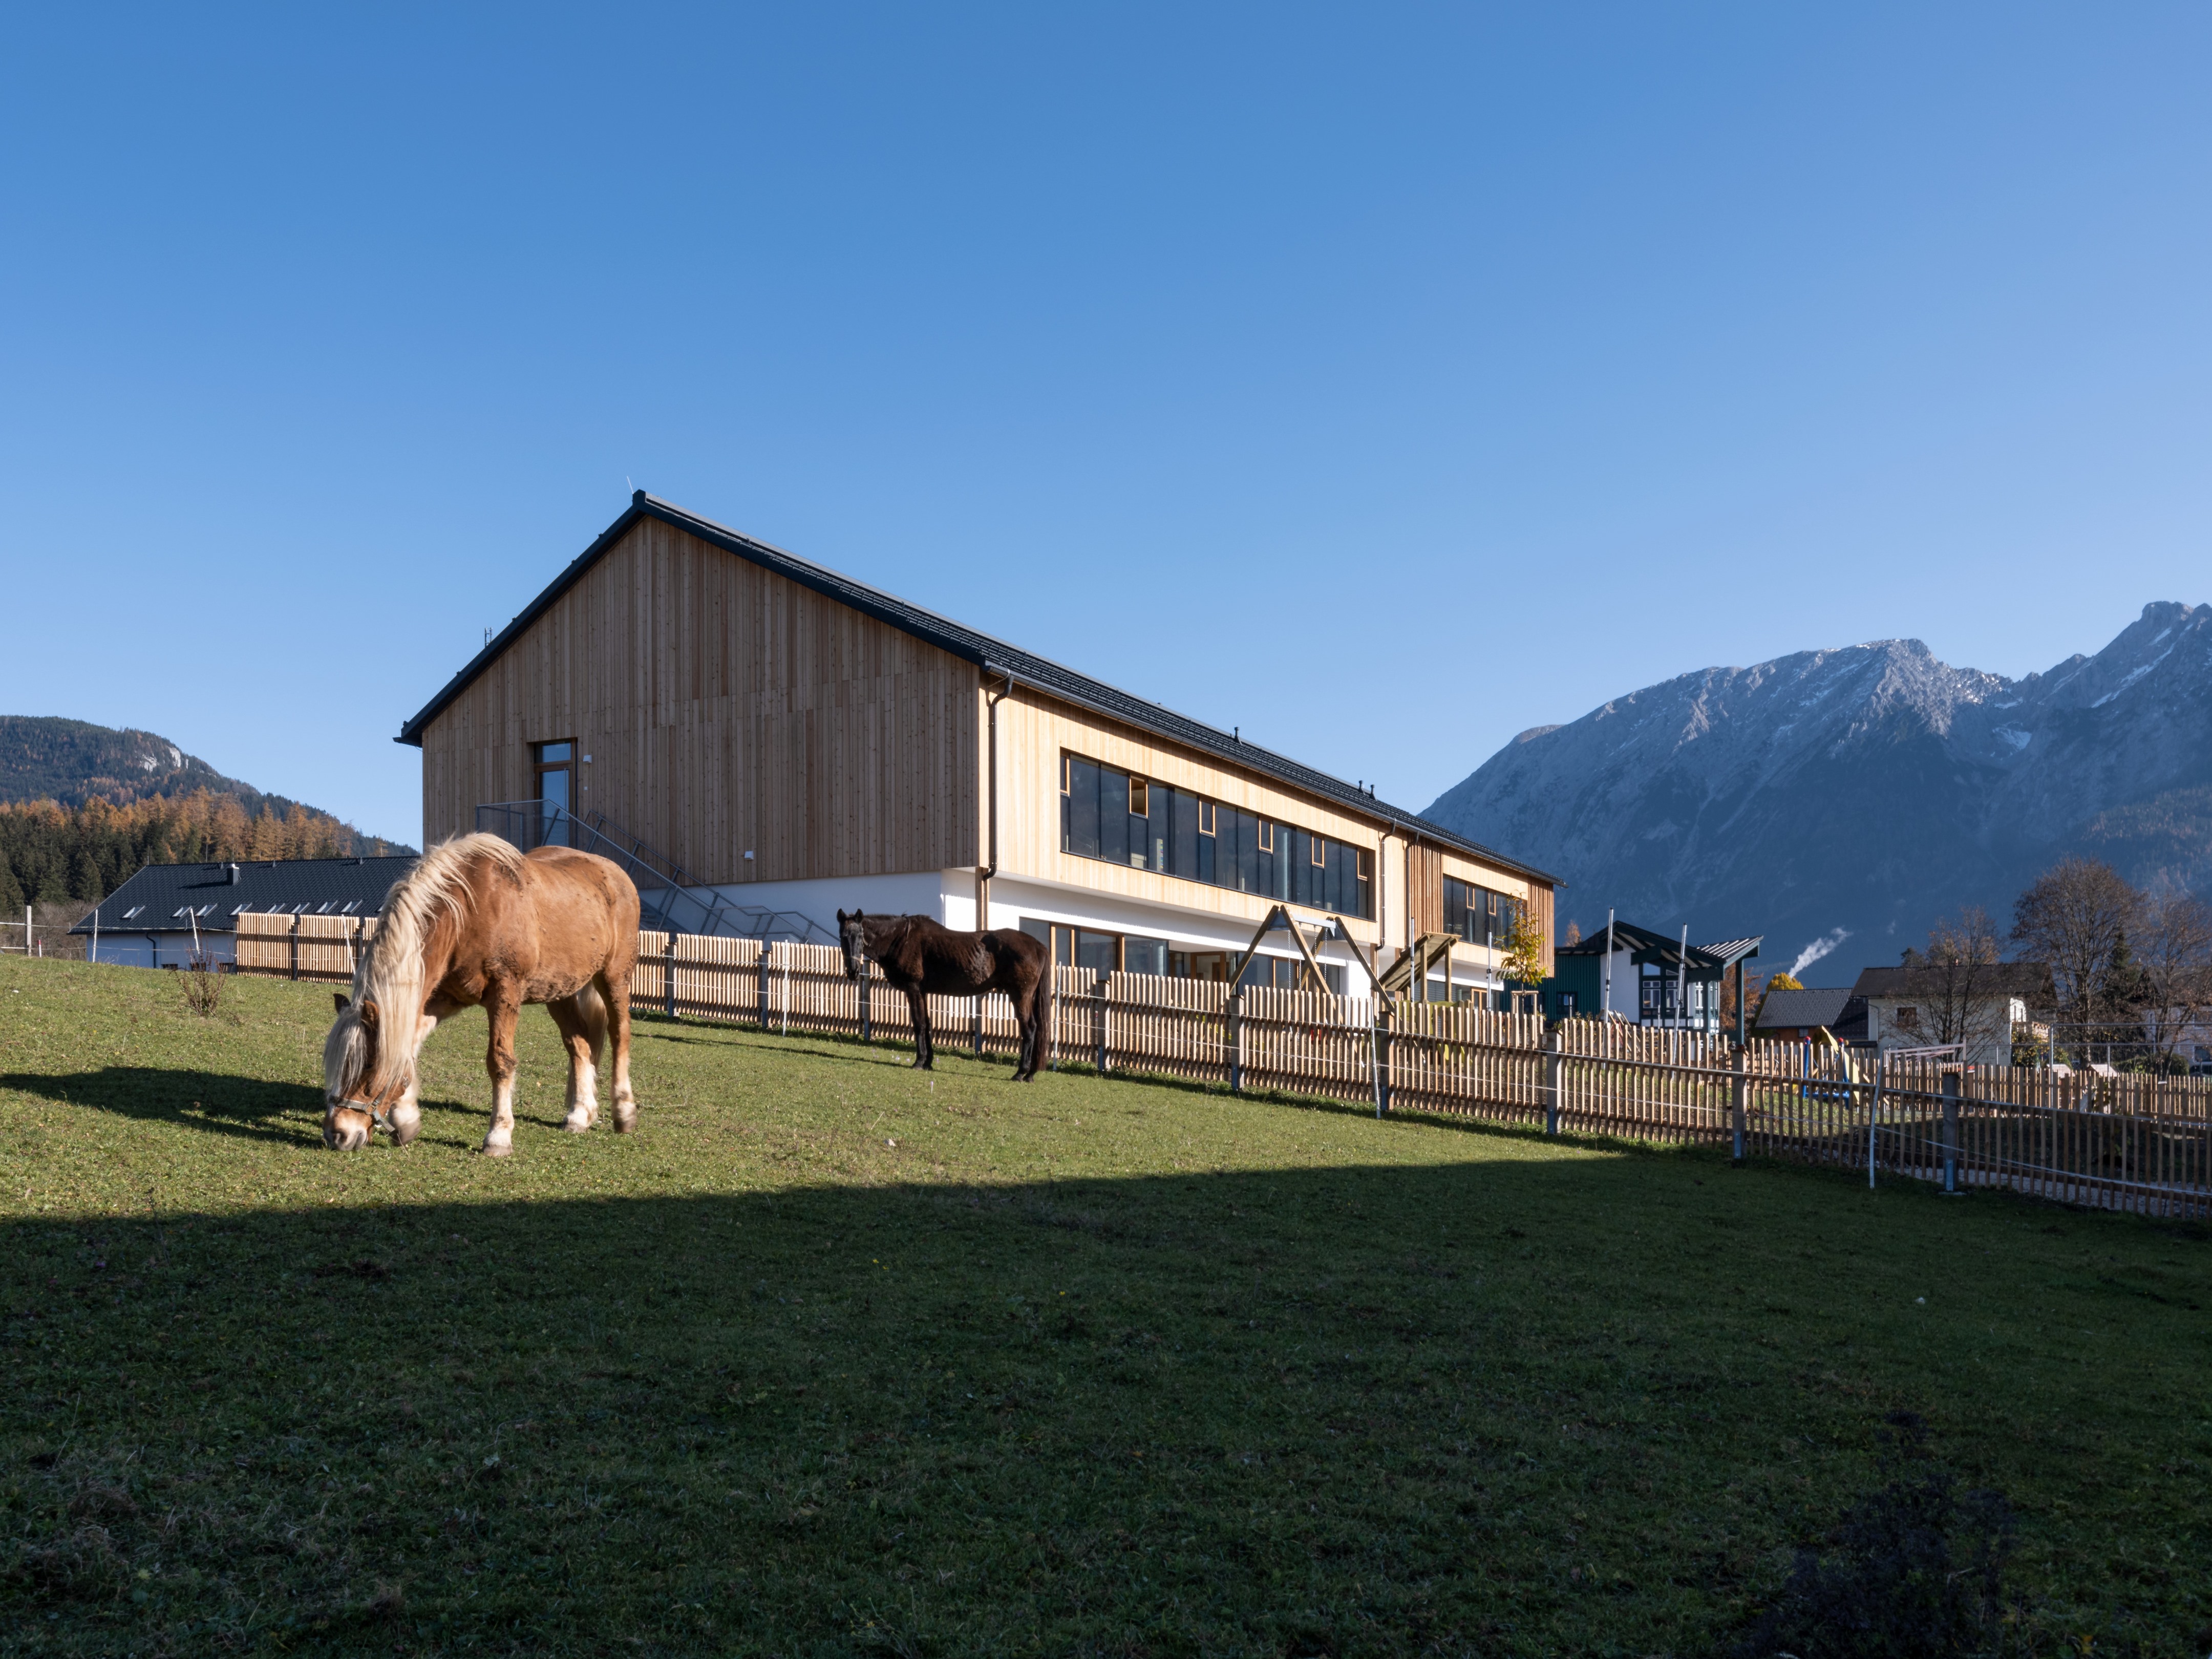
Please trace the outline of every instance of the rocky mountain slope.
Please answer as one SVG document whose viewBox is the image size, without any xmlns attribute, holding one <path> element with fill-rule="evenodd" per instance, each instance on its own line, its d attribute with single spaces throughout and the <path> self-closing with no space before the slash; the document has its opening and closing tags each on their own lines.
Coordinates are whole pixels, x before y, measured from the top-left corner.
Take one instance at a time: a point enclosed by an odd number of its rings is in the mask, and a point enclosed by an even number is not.
<svg viewBox="0 0 2212 1659">
<path fill-rule="evenodd" d="M 2004 925 L 2017 891 L 2057 857 L 2075 850 L 2108 860 L 2136 883 L 2176 881 L 2212 893 L 2212 606 L 2160 602 L 2100 651 L 2017 681 L 1944 664 L 1913 639 L 1799 653 L 1748 668 L 1707 668 L 1609 702 L 1571 724 L 1526 732 L 1428 807 L 1425 816 L 1565 878 L 1559 915 L 1589 931 L 1603 924 L 1607 906 L 1646 926 L 1706 938 L 1765 933 L 1762 967 L 1788 966 L 1812 950 L 1809 983 L 1847 983 L 1860 966 L 1892 962 L 1938 917 L 1964 903 L 1982 903 Z"/>
</svg>

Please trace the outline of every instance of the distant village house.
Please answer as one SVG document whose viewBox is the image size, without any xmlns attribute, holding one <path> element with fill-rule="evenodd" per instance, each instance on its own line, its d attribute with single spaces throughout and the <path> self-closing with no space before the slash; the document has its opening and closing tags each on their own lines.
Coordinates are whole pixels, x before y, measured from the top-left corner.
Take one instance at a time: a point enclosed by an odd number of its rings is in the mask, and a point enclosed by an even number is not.
<svg viewBox="0 0 2212 1659">
<path fill-rule="evenodd" d="M 87 939 L 88 955 L 100 963 L 146 968 L 190 968 L 196 953 L 209 964 L 226 968 L 235 965 L 238 917 L 246 912 L 374 917 L 390 888 L 416 862 L 412 855 L 156 865 L 141 868 L 70 931 Z"/>
</svg>

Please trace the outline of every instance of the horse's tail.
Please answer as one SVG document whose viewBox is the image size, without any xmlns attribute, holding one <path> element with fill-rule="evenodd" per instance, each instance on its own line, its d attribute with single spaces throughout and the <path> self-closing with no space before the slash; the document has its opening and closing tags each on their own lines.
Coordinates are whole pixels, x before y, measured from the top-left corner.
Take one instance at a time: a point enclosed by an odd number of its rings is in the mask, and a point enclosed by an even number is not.
<svg viewBox="0 0 2212 1659">
<path fill-rule="evenodd" d="M 589 1045 L 592 1064 L 595 1069 L 600 1061 L 609 1030 L 610 1016 L 608 1006 L 596 983 L 588 982 L 574 996 L 573 1004 Z"/>
<path fill-rule="evenodd" d="M 1040 969 L 1038 981 L 1032 994 L 1032 1051 L 1028 1057 L 1028 1072 L 1032 1076 L 1048 1062 L 1052 1042 L 1053 1003 L 1055 975 L 1054 959 L 1048 951 Z"/>
</svg>

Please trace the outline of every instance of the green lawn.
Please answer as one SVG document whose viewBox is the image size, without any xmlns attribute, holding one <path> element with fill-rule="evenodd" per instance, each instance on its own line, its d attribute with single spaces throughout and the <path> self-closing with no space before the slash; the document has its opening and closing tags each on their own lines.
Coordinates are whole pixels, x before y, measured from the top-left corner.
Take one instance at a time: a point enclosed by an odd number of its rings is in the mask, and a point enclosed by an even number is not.
<svg viewBox="0 0 2212 1659">
<path fill-rule="evenodd" d="M 639 1135 L 565 1134 L 551 1023 L 528 1013 L 514 1158 L 485 1161 L 482 1016 L 459 1018 L 429 1045 L 422 1140 L 342 1157 L 319 1146 L 319 1057 L 328 990 L 240 981 L 212 1022 L 186 1013 L 175 975 L 16 959 L 0 963 L 0 1653 L 1547 1654 L 1698 1654 L 1723 1650 L 1792 1556 L 1872 1483 L 1884 1413 L 1923 1413 L 1940 1457 L 2020 1510 L 2024 1650 L 2183 1655 L 2212 1618 L 2212 1266 L 2205 1231 L 1770 1167 L 1061 1074 L 1014 1086 L 1006 1067 L 945 1056 L 933 1082 L 889 1048 L 657 1020 L 638 1028 Z"/>
</svg>

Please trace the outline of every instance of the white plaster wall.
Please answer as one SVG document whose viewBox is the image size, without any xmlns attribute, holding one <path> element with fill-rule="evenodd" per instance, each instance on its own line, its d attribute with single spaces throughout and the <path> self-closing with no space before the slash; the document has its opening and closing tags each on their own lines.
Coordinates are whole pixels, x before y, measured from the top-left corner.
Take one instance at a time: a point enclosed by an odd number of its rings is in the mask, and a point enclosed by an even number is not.
<svg viewBox="0 0 2212 1659">
<path fill-rule="evenodd" d="M 836 912 L 858 908 L 871 913 L 928 915 L 954 930 L 975 929 L 974 874 L 969 871 L 957 870 L 866 877 L 741 884 L 714 889 L 733 905 L 805 915 L 833 939 L 837 932 Z"/>
<path fill-rule="evenodd" d="M 1257 921 L 1001 875 L 991 883 L 991 928 L 1017 928 L 1024 919 L 1168 939 L 1171 949 L 1188 951 L 1243 951 L 1250 942 Z M 1348 991 L 1356 995 L 1365 991 L 1365 975 L 1348 946 L 1331 941 L 1316 951 L 1322 962 L 1346 966 Z M 1261 956 L 1297 958 L 1299 952 L 1286 935 L 1277 933 L 1261 943 Z M 1304 922 L 1316 919 L 1293 908 L 1291 915 Z"/>
<path fill-rule="evenodd" d="M 156 968 L 172 964 L 188 965 L 192 954 L 192 935 L 111 933 L 103 928 L 98 941 L 98 960 L 101 964 Z M 228 933 L 205 933 L 200 936 L 203 949 L 218 961 L 234 962 L 235 935 Z"/>
</svg>

